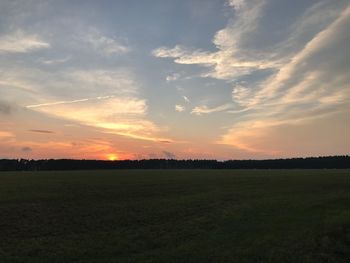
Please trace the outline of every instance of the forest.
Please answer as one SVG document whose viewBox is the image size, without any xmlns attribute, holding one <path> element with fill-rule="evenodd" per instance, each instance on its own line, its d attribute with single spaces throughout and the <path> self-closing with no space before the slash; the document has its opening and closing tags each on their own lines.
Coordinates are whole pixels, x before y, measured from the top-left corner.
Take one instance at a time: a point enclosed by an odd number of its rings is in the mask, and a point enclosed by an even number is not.
<svg viewBox="0 0 350 263">
<path fill-rule="evenodd" d="M 350 156 L 344 155 L 342 156 L 334 156 L 314 157 L 300 158 L 278 159 L 254 160 L 228 160 L 224 161 L 214 160 L 200 160 L 192 159 L 186 160 L 164 159 L 126 160 L 106 161 L 108 160 L 85 160 L 63 159 L 46 159 L 38 160 L 16 159 L 0 159 L 0 171 L 27 171 L 50 170 L 87 170 L 110 169 L 350 169 Z"/>
</svg>

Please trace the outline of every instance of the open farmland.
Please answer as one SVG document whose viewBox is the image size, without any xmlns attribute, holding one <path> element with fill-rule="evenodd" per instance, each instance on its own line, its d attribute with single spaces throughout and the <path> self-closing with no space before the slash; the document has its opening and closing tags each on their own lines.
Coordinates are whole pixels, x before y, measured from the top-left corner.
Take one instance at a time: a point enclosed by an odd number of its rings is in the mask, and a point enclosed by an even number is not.
<svg viewBox="0 0 350 263">
<path fill-rule="evenodd" d="M 109 170 L 105 171 L 21 172 L 0 172 L 0 262 L 207 262 L 350 262 L 350 170 Z"/>
</svg>

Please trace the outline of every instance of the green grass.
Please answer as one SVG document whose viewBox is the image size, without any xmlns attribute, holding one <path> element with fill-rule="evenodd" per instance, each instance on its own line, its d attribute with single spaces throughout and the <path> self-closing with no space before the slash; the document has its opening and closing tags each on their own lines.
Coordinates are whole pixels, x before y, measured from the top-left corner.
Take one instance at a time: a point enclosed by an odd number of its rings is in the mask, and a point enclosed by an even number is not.
<svg viewBox="0 0 350 263">
<path fill-rule="evenodd" d="M 34 172 L 0 172 L 0 262 L 99 262 L 273 262 L 350 262 L 350 170 L 344 170 L 171 170 L 118 170 L 110 171 Z"/>
</svg>

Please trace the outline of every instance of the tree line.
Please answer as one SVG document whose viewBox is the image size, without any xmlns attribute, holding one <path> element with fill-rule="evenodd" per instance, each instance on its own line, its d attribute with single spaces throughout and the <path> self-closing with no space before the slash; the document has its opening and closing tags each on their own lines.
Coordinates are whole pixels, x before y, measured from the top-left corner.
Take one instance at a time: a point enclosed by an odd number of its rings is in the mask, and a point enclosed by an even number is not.
<svg viewBox="0 0 350 263">
<path fill-rule="evenodd" d="M 186 160 L 164 159 L 130 160 L 118 160 L 114 161 L 100 160 L 86 160 L 64 159 L 45 159 L 39 160 L 17 159 L 0 159 L 0 171 L 28 171 L 51 170 L 83 170 L 106 169 L 350 169 L 350 156 L 344 155 L 342 156 L 334 156 L 314 157 L 300 158 L 278 159 L 252 160 L 229 160 L 225 161 L 211 160 L 200 160 L 192 159 Z"/>
</svg>

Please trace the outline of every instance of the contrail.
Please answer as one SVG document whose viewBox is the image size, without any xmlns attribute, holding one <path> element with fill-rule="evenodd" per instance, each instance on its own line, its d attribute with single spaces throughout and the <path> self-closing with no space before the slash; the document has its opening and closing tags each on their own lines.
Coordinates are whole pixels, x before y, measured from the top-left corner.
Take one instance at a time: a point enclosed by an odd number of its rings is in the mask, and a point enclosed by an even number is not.
<svg viewBox="0 0 350 263">
<path fill-rule="evenodd" d="M 26 106 L 26 108 L 33 108 L 45 106 L 59 105 L 62 104 L 68 104 L 87 101 L 90 99 L 78 99 L 80 100 L 64 101 L 59 101 L 50 103 L 46 103 L 30 105 Z"/>
<path fill-rule="evenodd" d="M 74 103 L 83 102 L 91 100 L 97 100 L 106 99 L 114 97 L 115 96 L 102 96 L 104 97 L 99 96 L 101 97 L 91 98 L 87 98 L 75 100 L 67 101 L 59 101 L 48 103 L 36 104 L 24 106 L 27 108 L 34 108 L 48 106 L 58 105 L 65 104 L 70 104 Z"/>
</svg>

